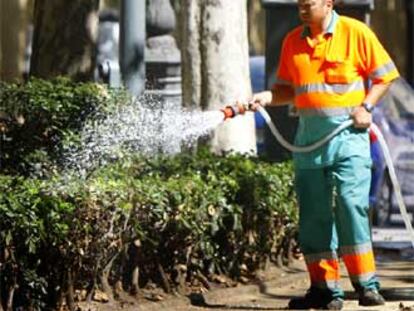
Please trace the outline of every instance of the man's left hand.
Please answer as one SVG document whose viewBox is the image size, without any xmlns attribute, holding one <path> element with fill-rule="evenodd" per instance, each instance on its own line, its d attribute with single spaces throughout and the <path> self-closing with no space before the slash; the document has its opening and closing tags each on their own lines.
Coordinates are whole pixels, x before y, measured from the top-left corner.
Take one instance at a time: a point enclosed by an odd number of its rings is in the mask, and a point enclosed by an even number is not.
<svg viewBox="0 0 414 311">
<path fill-rule="evenodd" d="M 365 109 L 364 107 L 360 106 L 356 108 L 355 109 L 351 115 L 353 119 L 354 123 L 354 127 L 362 129 L 369 128 L 372 122 L 372 114 Z"/>
</svg>

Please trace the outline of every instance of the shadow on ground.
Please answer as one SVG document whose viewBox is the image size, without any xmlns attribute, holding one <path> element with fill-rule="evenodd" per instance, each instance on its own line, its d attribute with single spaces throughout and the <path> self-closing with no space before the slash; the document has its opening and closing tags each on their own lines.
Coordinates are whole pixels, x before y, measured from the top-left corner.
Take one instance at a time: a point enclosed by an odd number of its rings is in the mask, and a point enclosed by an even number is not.
<svg viewBox="0 0 414 311">
<path fill-rule="evenodd" d="M 286 310 L 286 308 L 265 307 L 248 305 L 248 306 L 239 305 L 221 304 L 210 304 L 206 302 L 202 294 L 194 294 L 194 293 L 189 295 L 189 297 L 190 301 L 193 306 L 201 307 L 211 309 L 216 309 L 247 310 L 251 311 L 258 310 L 256 311 L 277 310 Z"/>
</svg>

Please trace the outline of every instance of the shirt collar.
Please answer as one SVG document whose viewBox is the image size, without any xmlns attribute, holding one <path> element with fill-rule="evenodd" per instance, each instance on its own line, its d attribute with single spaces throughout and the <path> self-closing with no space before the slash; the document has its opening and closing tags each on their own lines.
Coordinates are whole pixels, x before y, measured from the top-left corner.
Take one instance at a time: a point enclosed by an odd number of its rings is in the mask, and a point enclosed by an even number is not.
<svg viewBox="0 0 414 311">
<path fill-rule="evenodd" d="M 337 11 L 333 10 L 331 20 L 326 30 L 325 34 L 329 34 L 333 35 L 336 27 L 337 21 L 338 23 L 339 15 L 335 12 Z M 301 38 L 303 39 L 311 35 L 310 29 L 308 26 L 304 26 L 301 34 Z"/>
</svg>

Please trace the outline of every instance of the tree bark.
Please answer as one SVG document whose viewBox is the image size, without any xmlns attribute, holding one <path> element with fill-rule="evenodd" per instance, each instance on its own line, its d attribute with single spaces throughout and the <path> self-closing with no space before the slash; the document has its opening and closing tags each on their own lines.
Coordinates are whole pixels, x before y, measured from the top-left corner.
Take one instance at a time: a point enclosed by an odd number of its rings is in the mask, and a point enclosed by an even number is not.
<svg viewBox="0 0 414 311">
<path fill-rule="evenodd" d="M 131 284 L 131 289 L 130 291 L 132 295 L 137 295 L 139 292 L 139 267 L 137 266 L 135 266 L 132 271 Z"/>
<path fill-rule="evenodd" d="M 13 285 L 9 288 L 7 298 L 6 311 L 13 311 L 13 307 L 14 297 L 15 290 L 17 287 L 15 279 L 13 282 Z"/>
<path fill-rule="evenodd" d="M 34 10 L 34 21 L 33 52 L 31 60 L 31 69 L 30 74 L 37 77 L 45 78 L 49 78 L 61 75 L 68 76 L 75 80 L 82 81 L 90 80 L 93 76 L 93 70 L 95 66 L 95 46 L 98 24 L 98 16 L 99 0 L 56 0 L 52 1 L 42 0 L 36 0 Z"/>
<path fill-rule="evenodd" d="M 206 108 L 201 101 L 201 89 L 202 85 L 201 76 L 201 57 L 200 44 L 201 8 L 199 1 L 181 0 L 181 7 L 182 23 L 180 24 L 181 28 L 181 41 L 182 69 L 182 87 L 183 105 L 185 106 Z"/>
<path fill-rule="evenodd" d="M 217 110 L 238 100 L 246 101 L 251 95 L 249 68 L 247 25 L 247 9 L 246 0 L 207 0 L 203 1 L 181 0 L 182 20 L 181 24 L 183 85 L 183 101 L 185 106 L 198 106 L 205 110 Z M 244 116 L 225 122 L 217 129 L 211 142 L 212 148 L 214 152 L 231 151 L 246 153 L 255 153 L 256 149 L 255 129 L 253 115 L 249 113 Z"/>
<path fill-rule="evenodd" d="M 1 293 L 0 295 L 0 311 L 4 311 L 3 306 L 3 301 Z M 0 275 L 0 293 L 3 292 L 2 282 L 2 278 Z M 1 256 L 1 252 L 0 254 Z"/>
<path fill-rule="evenodd" d="M 255 0 L 248 0 L 248 27 L 249 41 L 250 51 L 257 55 L 265 55 L 265 44 L 266 40 L 265 36 L 266 32 L 266 11 L 262 7 L 262 2 Z"/>
<path fill-rule="evenodd" d="M 112 288 L 109 282 L 109 278 L 113 263 L 117 257 L 118 257 L 119 253 L 113 256 L 106 265 L 102 271 L 100 275 L 100 280 L 103 292 L 104 291 L 107 295 L 110 303 L 114 301 L 114 297 Z"/>
<path fill-rule="evenodd" d="M 25 68 L 25 61 L 24 54 L 27 42 L 26 41 L 26 36 L 28 33 L 28 11 L 30 10 L 30 6 L 27 0 L 15 0 L 11 1 L 5 0 L 0 0 L 0 7 L 0 78 L 2 80 L 11 81 L 19 79 L 22 79 L 22 75 Z"/>
<path fill-rule="evenodd" d="M 161 263 L 159 261 L 157 264 L 157 267 L 161 277 L 162 283 L 164 290 L 167 294 L 169 294 L 173 291 L 171 291 L 171 286 L 170 286 L 168 277 L 165 272 L 163 268 Z"/>
<path fill-rule="evenodd" d="M 67 305 L 70 311 L 74 311 L 75 309 L 74 289 L 73 271 L 69 268 L 67 272 L 67 284 L 66 299 Z"/>
</svg>

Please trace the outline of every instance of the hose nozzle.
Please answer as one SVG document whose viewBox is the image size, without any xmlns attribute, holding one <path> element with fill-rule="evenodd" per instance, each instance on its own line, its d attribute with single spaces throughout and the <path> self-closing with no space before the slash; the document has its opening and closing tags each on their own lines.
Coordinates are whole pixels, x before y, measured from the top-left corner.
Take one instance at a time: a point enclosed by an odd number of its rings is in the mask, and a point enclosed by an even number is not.
<svg viewBox="0 0 414 311">
<path fill-rule="evenodd" d="M 220 110 L 224 113 L 224 120 L 228 120 L 227 119 L 236 117 L 238 115 L 243 115 L 245 112 L 250 110 L 251 105 L 249 102 L 248 104 L 236 103 L 237 104 L 227 106 L 223 109 Z"/>
</svg>

